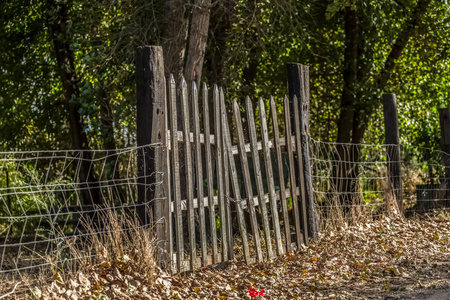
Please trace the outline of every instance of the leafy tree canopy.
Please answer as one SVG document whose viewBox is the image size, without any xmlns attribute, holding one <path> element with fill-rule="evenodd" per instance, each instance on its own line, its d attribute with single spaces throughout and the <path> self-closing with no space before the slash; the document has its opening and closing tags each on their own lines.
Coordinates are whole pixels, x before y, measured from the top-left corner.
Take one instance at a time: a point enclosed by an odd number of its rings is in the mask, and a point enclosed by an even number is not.
<svg viewBox="0 0 450 300">
<path fill-rule="evenodd" d="M 173 53 L 165 53 L 166 62 L 175 57 L 183 62 L 192 61 L 194 50 L 189 51 L 189 42 L 199 37 L 190 24 L 205 24 L 208 34 L 205 45 L 203 71 L 195 69 L 208 84 L 218 83 L 226 88 L 229 97 L 243 101 L 247 95 L 255 99 L 272 95 L 281 97 L 286 91 L 285 63 L 298 62 L 311 66 L 311 132 L 315 139 L 334 141 L 384 143 L 380 94 L 387 92 L 396 93 L 398 101 L 402 143 L 439 148 L 438 109 L 448 106 L 450 41 L 449 12 L 446 1 L 416 0 L 376 0 L 372 1 L 352 0 L 261 1 L 257 0 L 183 1 L 105 0 L 97 1 L 75 0 L 5 0 L 0 3 L 0 146 L 2 150 L 17 150 L 53 148 L 67 149 L 72 147 L 78 135 L 86 135 L 87 147 L 111 149 L 135 144 L 135 88 L 133 55 L 136 47 L 151 44 L 173 49 Z M 200 14 L 209 18 L 209 23 L 194 23 Z M 83 131 L 77 133 L 78 124 Z"/>
</svg>

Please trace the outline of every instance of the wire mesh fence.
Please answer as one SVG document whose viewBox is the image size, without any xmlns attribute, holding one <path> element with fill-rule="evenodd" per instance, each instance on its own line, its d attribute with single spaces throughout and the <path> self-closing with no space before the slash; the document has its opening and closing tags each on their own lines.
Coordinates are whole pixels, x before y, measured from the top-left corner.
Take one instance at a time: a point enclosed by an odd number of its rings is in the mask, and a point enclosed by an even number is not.
<svg viewBox="0 0 450 300">
<path fill-rule="evenodd" d="M 376 217 L 382 215 L 386 200 L 386 190 L 388 179 L 386 168 L 386 145 L 361 145 L 343 144 L 311 140 L 311 163 L 315 200 L 323 223 L 353 220 L 369 216 Z"/>
<path fill-rule="evenodd" d="M 76 263 L 81 260 L 89 260 L 101 254 L 91 246 L 94 238 L 99 244 L 101 234 L 113 236 L 118 232 L 127 235 L 142 227 L 137 212 L 151 203 L 138 201 L 138 187 L 149 191 L 162 182 L 148 184 L 148 179 L 155 175 L 138 171 L 138 159 L 150 159 L 148 151 L 161 145 L 149 145 L 110 151 L 55 151 L 1 152 L 0 158 L 0 278 L 8 278 L 9 282 L 50 269 L 52 273 L 59 268 L 76 268 Z M 390 183 L 391 178 L 388 172 L 389 150 L 390 145 L 343 144 L 311 140 L 310 147 L 312 177 L 315 201 L 324 227 L 332 224 L 355 223 L 397 212 L 395 191 Z M 448 198 L 449 169 L 444 166 L 450 159 L 450 155 L 433 149 L 400 145 L 403 206 L 405 215 L 429 212 L 437 209 L 444 211 L 450 206 Z M 133 221 L 119 221 L 115 226 L 113 214 L 128 218 Z M 0 292 L 11 290 L 11 285 L 4 284 Z"/>
<path fill-rule="evenodd" d="M 146 191 L 154 187 L 146 184 L 146 180 L 155 175 L 140 172 L 138 177 L 137 162 L 138 156 L 149 160 L 148 150 L 160 145 L 147 145 L 145 146 L 106 151 L 41 151 L 19 152 L 0 152 L 0 276 L 8 276 L 12 278 L 22 277 L 24 273 L 35 273 L 46 268 L 61 268 L 75 261 L 97 255 L 96 251 L 87 251 L 85 241 L 98 234 L 111 234 L 108 222 L 113 221 L 108 219 L 111 214 L 118 214 L 130 220 L 137 220 L 137 211 L 146 207 L 149 203 L 138 201 L 137 194 L 138 186 L 146 185 Z M 124 222 L 114 230 L 125 231 L 135 230 L 134 226 L 140 226 L 140 222 Z M 70 249 L 75 242 L 78 250 L 76 254 Z"/>
<path fill-rule="evenodd" d="M 450 161 L 450 155 L 442 151 L 423 147 L 414 147 L 402 145 L 402 175 L 405 212 L 414 212 L 418 213 L 429 212 L 436 209 L 444 211 L 450 207 L 449 192 L 450 169 L 446 167 Z"/>
<path fill-rule="evenodd" d="M 404 212 L 407 215 L 429 212 L 436 209 L 446 210 L 449 206 L 448 193 L 448 187 L 449 177 L 445 162 L 449 161 L 450 156 L 444 152 L 427 148 L 400 144 L 401 186 L 394 189 L 391 181 L 395 179 L 388 171 L 388 163 L 396 163 L 389 159 L 389 147 L 396 147 L 395 145 L 347 144 L 311 140 L 311 162 L 315 200 L 322 220 L 322 225 L 349 221 L 358 222 L 365 218 L 375 218 L 400 210 L 395 201 L 398 194 L 402 196 Z"/>
</svg>

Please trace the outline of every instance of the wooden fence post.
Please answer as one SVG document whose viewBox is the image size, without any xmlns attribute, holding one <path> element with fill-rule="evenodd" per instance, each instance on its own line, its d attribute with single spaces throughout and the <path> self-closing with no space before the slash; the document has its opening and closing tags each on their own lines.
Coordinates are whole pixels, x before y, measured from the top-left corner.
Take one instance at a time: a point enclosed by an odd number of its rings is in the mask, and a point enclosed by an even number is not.
<svg viewBox="0 0 450 300">
<path fill-rule="evenodd" d="M 291 124 L 295 124 L 294 107 L 294 95 L 298 100 L 299 116 L 300 122 L 301 144 L 301 149 L 303 166 L 303 170 L 299 170 L 300 174 L 300 178 L 303 182 L 304 188 L 304 194 L 302 190 L 301 195 L 305 197 L 301 200 L 306 202 L 306 206 L 308 223 L 308 236 L 317 239 L 319 231 L 319 218 L 316 209 L 313 192 L 312 178 L 309 148 L 310 137 L 309 126 L 309 70 L 308 66 L 296 63 L 289 63 L 287 66 L 288 79 L 289 101 L 291 116 Z M 295 134 L 295 126 L 291 126 L 293 131 L 292 134 Z"/>
<path fill-rule="evenodd" d="M 150 220 L 154 221 L 158 248 L 158 260 L 163 267 L 170 259 L 170 245 L 169 241 L 170 231 L 170 205 L 167 175 L 167 157 L 168 153 L 167 144 L 167 130 L 165 81 L 164 74 L 163 52 L 161 46 L 145 46 L 137 48 L 135 55 L 137 91 L 137 144 L 139 148 L 137 160 L 138 165 L 138 203 L 142 205 L 138 206 L 138 214 L 143 225 L 148 225 Z M 145 146 L 149 144 L 160 144 L 150 147 Z"/>
<path fill-rule="evenodd" d="M 440 124 L 442 151 L 446 152 L 445 153 L 442 158 L 445 169 L 445 183 L 446 185 L 445 200 L 446 198 L 445 205 L 450 207 L 449 195 L 448 189 L 450 188 L 450 156 L 445 154 L 450 154 L 450 108 L 439 109 L 439 114 Z"/>
<path fill-rule="evenodd" d="M 385 130 L 385 139 L 387 154 L 387 165 L 389 181 L 400 212 L 403 214 L 404 209 L 403 202 L 403 194 L 401 172 L 401 163 L 400 146 L 398 122 L 398 118 L 396 100 L 395 94 L 383 94 L 383 106 Z"/>
</svg>

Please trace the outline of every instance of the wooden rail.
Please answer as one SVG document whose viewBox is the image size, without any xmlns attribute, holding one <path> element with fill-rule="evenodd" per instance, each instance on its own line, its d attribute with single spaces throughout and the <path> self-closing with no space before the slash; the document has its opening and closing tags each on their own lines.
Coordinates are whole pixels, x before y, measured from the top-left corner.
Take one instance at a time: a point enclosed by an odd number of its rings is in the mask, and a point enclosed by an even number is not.
<svg viewBox="0 0 450 300">
<path fill-rule="evenodd" d="M 141 78 L 142 104 L 149 96 L 154 101 L 152 113 L 157 122 L 147 122 L 141 113 L 141 125 L 148 123 L 159 130 L 151 133 L 152 138 L 161 140 L 163 151 L 157 153 L 161 162 L 153 161 L 151 170 L 164 175 L 164 179 L 156 191 L 151 190 L 151 181 L 140 187 L 139 198 L 148 199 L 148 194 L 162 196 L 156 200 L 154 217 L 158 230 L 157 234 L 158 244 L 164 246 L 158 250 L 160 264 L 169 263 L 174 273 L 232 260 L 236 253 L 235 245 L 239 244 L 240 255 L 248 263 L 256 261 L 260 262 L 291 251 L 308 242 L 309 182 L 309 172 L 307 126 L 302 112 L 307 108 L 302 101 L 309 98 L 304 80 L 299 83 L 302 93 L 283 100 L 284 112 L 284 127 L 280 131 L 275 100 L 271 97 L 266 114 L 266 103 L 262 98 L 256 102 L 259 113 L 259 123 L 255 123 L 255 114 L 252 100 L 247 97 L 245 101 L 245 124 L 248 130 L 244 131 L 240 107 L 235 100 L 232 106 L 232 121 L 229 117 L 223 89 L 214 85 L 210 92 L 204 83 L 199 93 L 196 83 L 187 83 L 183 79 L 177 84 L 171 75 L 165 87 L 165 78 L 156 78 L 160 72 L 149 71 L 156 76 Z M 148 65 L 139 70 L 150 70 L 154 67 L 161 69 L 161 61 L 157 60 L 158 66 Z M 152 88 L 159 88 L 164 82 L 164 92 L 152 93 Z M 287 157 L 288 178 L 283 174 Z M 149 174 L 146 167 L 142 166 L 141 171 Z M 139 162 L 145 164 L 147 158 L 143 157 Z M 231 144 L 235 136 L 237 145 Z M 290 78 L 290 84 L 298 79 Z M 281 137 L 279 132 L 284 132 L 285 136 Z"/>
<path fill-rule="evenodd" d="M 279 144 L 282 150 L 285 150 L 286 144 L 286 137 L 279 137 Z M 184 135 L 182 131 L 178 131 L 176 140 L 180 143 L 184 143 L 185 139 L 184 140 Z M 215 140 L 215 136 L 213 134 L 209 134 L 210 138 L 208 143 L 213 146 L 216 146 Z M 238 145 L 232 145 L 232 151 L 233 155 L 239 155 Z M 296 152 L 297 150 L 295 139 L 295 135 L 292 138 L 292 146 L 293 152 Z M 270 149 L 275 149 L 275 143 L 273 139 L 268 141 L 268 145 Z M 206 144 L 205 134 L 200 134 L 200 144 Z M 257 141 L 257 150 L 263 150 L 263 145 L 261 141 Z M 245 146 L 245 152 L 251 152 L 251 147 L 248 142 Z M 190 143 L 194 143 L 194 134 L 190 132 L 190 137 L 189 139 Z M 169 141 L 171 137 L 171 131 L 168 131 L 167 134 Z M 169 150 L 171 150 L 171 146 L 169 146 Z"/>
</svg>

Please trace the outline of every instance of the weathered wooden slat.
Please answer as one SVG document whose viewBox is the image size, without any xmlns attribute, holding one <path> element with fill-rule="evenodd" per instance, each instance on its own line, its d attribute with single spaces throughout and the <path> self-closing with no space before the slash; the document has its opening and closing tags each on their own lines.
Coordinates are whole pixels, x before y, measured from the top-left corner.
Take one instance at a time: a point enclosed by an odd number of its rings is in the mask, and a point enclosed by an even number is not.
<svg viewBox="0 0 450 300">
<path fill-rule="evenodd" d="M 279 127 L 275 102 L 273 97 L 271 97 L 270 102 L 271 114 L 273 126 L 274 140 L 275 149 L 277 157 L 277 164 L 279 175 L 280 196 L 278 198 L 281 202 L 282 209 L 283 215 L 283 221 L 285 233 L 286 251 L 288 252 L 292 252 L 291 242 L 290 225 L 288 210 L 286 200 L 286 190 L 284 180 L 284 176 L 282 160 L 282 156 L 280 139 L 279 134 Z"/>
<path fill-rule="evenodd" d="M 252 156 L 256 181 L 257 190 L 260 203 L 263 203 L 264 190 L 263 186 L 262 173 L 260 163 L 259 152 L 257 146 L 257 141 L 256 128 L 254 118 L 254 113 L 251 101 L 248 96 L 246 99 L 246 105 L 247 119 L 249 128 L 250 140 L 250 144 L 252 151 Z M 262 219 L 263 228 L 265 236 L 267 254 L 269 259 L 273 259 L 274 255 L 272 247 L 270 232 L 270 228 L 268 219 L 268 215 L 266 205 L 259 205 L 260 208 Z"/>
<path fill-rule="evenodd" d="M 177 138 L 179 142 L 184 143 L 184 136 L 183 138 L 184 133 L 182 131 L 178 131 L 177 134 Z M 215 145 L 215 136 L 210 134 L 209 137 L 210 145 Z M 238 155 L 238 150 L 237 146 L 232 145 L 232 151 L 233 155 Z M 207 139 L 205 141 L 205 134 L 200 134 L 200 142 L 201 144 L 205 144 Z M 280 137 L 280 144 L 281 148 L 286 146 L 285 139 L 283 136 L 281 139 Z M 245 150 L 247 153 L 251 152 L 251 149 L 249 144 L 245 144 Z M 269 148 L 274 148 L 274 141 L 270 139 L 269 144 Z M 258 141 L 257 146 L 258 150 L 262 150 L 262 143 Z M 194 143 L 194 138 L 192 132 L 190 135 L 190 139 L 189 139 L 191 143 Z M 294 138 L 292 147 L 294 152 L 296 151 L 295 139 Z M 168 136 L 169 140 L 171 137 L 171 133 L 169 130 Z M 169 149 L 170 151 L 170 146 Z"/>
<path fill-rule="evenodd" d="M 272 221 L 277 249 L 277 255 L 281 255 L 285 253 L 284 252 L 281 236 L 280 227 L 276 199 L 274 179 L 270 149 L 268 144 L 269 140 L 267 120 L 264 101 L 260 97 L 259 102 L 260 123 L 264 157 L 267 177 L 269 200 L 271 209 Z"/>
<path fill-rule="evenodd" d="M 214 206 L 215 202 L 214 198 L 213 181 L 213 165 L 211 151 L 211 140 L 206 138 L 205 143 L 207 180 L 208 201 L 210 224 L 211 237 L 212 255 L 212 263 L 217 263 L 216 259 L 218 255 L 217 246 L 217 239 L 215 217 L 215 208 Z M 209 110 L 209 105 L 208 90 L 206 84 L 203 84 L 203 109 L 204 131 L 204 136 L 211 136 L 210 133 Z"/>
<path fill-rule="evenodd" d="M 192 162 L 191 143 L 184 143 L 185 161 L 186 191 L 188 208 L 187 211 L 188 219 L 189 241 L 189 245 L 191 265 L 191 269 L 194 270 L 196 267 L 196 250 L 195 227 L 194 205 L 193 202 L 194 197 L 193 190 L 193 180 L 192 175 L 193 173 Z M 183 78 L 180 83 L 181 93 L 180 91 L 182 110 L 183 130 L 186 141 L 190 132 L 190 120 L 188 100 L 188 93 L 186 81 Z"/>
<path fill-rule="evenodd" d="M 248 243 L 247 233 L 246 231 L 243 210 L 241 206 L 241 201 L 240 190 L 234 157 L 231 151 L 231 141 L 226 112 L 224 112 L 222 121 L 222 125 L 223 133 L 225 136 L 225 143 L 224 148 L 228 153 L 229 169 L 231 177 L 232 186 L 234 197 L 236 203 L 236 207 L 238 223 L 239 228 L 241 236 L 243 247 L 244 256 L 246 263 L 250 263 L 251 261 Z M 223 110 L 225 107 L 223 104 Z"/>
<path fill-rule="evenodd" d="M 286 139 L 287 144 L 289 161 L 290 171 L 291 196 L 293 205 L 294 213 L 294 220 L 296 236 L 296 241 L 297 247 L 300 247 L 303 241 L 303 235 L 301 231 L 300 223 L 300 219 L 298 205 L 296 190 L 296 185 L 295 162 L 292 148 L 291 125 L 291 119 L 290 115 L 289 102 L 286 96 L 284 102 L 285 115 Z"/>
<path fill-rule="evenodd" d="M 200 142 L 200 117 L 198 103 L 198 93 L 195 81 L 192 84 L 192 93 L 191 91 L 192 100 L 193 128 L 194 137 L 195 143 L 195 160 L 197 180 L 197 198 L 202 200 L 203 196 L 203 178 L 201 145 Z M 206 233 L 205 214 L 205 210 L 203 206 L 199 205 L 198 208 L 200 232 L 200 239 L 202 256 L 202 260 L 203 266 L 207 266 L 207 256 Z"/>
<path fill-rule="evenodd" d="M 234 248 L 232 228 L 232 224 L 231 205 L 229 196 L 230 194 L 229 180 L 228 159 L 228 152 L 224 150 L 223 155 L 224 176 L 225 180 L 224 182 L 225 202 L 225 209 L 227 222 L 226 224 L 227 236 L 228 240 L 227 241 L 228 253 L 229 259 L 234 259 Z M 221 106 L 221 116 L 222 120 L 226 120 L 226 110 L 223 90 L 221 87 L 219 90 L 219 94 Z M 226 144 L 224 140 L 225 137 L 222 133 L 222 145 Z"/>
<path fill-rule="evenodd" d="M 316 206 L 314 200 L 311 167 L 311 162 L 309 152 L 310 135 L 309 130 L 309 109 L 310 105 L 309 86 L 309 67 L 301 64 L 293 63 L 288 63 L 287 65 L 288 85 L 290 108 L 292 112 L 294 109 L 293 103 L 295 94 L 298 102 L 301 136 L 301 157 L 303 165 L 303 177 L 304 175 L 305 198 L 307 213 L 308 237 L 315 239 L 318 239 L 319 227 L 319 217 L 316 210 Z M 292 120 L 291 124 L 294 124 L 294 113 L 290 116 Z M 293 127 L 293 132 L 295 131 Z"/>
<path fill-rule="evenodd" d="M 181 263 L 182 268 L 181 272 L 185 271 L 189 271 L 189 264 L 190 264 L 189 260 L 182 260 Z M 211 265 L 213 260 L 212 255 L 208 255 L 208 265 Z M 251 258 L 250 259 L 248 263 L 250 264 L 255 262 L 255 259 Z M 211 266 L 207 268 L 211 270 L 216 270 L 216 267 L 215 266 Z M 219 256 L 219 260 L 218 258 L 217 262 L 222 262 Z M 175 261 L 178 259 L 175 257 L 172 259 Z M 217 270 L 220 270 L 220 265 L 219 267 Z"/>
<path fill-rule="evenodd" d="M 250 221 L 255 244 L 256 248 L 257 260 L 261 262 L 263 259 L 259 230 L 254 202 L 253 201 L 254 196 L 253 194 L 252 185 L 248 163 L 247 156 L 245 149 L 245 142 L 241 118 L 240 109 L 235 99 L 233 102 L 233 112 L 235 123 L 237 135 L 238 143 L 238 147 L 243 173 L 246 194 L 247 202 L 247 207 L 250 217 Z"/>
<path fill-rule="evenodd" d="M 167 249 L 166 260 L 165 267 L 172 269 L 173 265 L 170 260 L 173 256 L 173 237 L 172 230 L 173 226 L 172 222 L 171 203 L 171 180 L 170 153 L 167 146 L 164 150 L 164 156 L 166 160 L 165 165 L 164 181 L 166 192 L 166 203 L 164 207 L 164 221 L 167 227 L 166 228 L 167 243 L 164 248 Z M 170 144 L 167 134 L 169 127 L 168 116 L 170 113 L 168 109 L 167 84 L 164 76 L 164 110 L 165 114 L 164 119 L 166 126 L 166 146 Z M 167 264 L 172 264 L 171 266 Z"/>
<path fill-rule="evenodd" d="M 180 261 L 181 268 L 180 272 L 183 272 L 190 271 L 190 260 L 184 259 Z M 212 255 L 208 255 L 207 260 L 207 265 L 209 265 L 216 264 L 214 263 L 213 262 L 213 257 Z M 173 258 L 173 259 L 174 262 L 178 263 L 178 259 L 175 255 Z M 217 258 L 216 259 L 216 263 L 222 262 L 221 258 L 219 257 Z M 200 264 L 201 263 L 198 259 L 196 263 L 196 264 Z M 212 265 L 211 267 L 213 267 Z"/>
<path fill-rule="evenodd" d="M 209 207 L 209 197 L 205 197 L 201 200 L 200 201 L 200 205 L 202 205 L 202 203 L 204 207 Z M 242 209 L 247 209 L 247 202 L 248 202 L 246 198 L 242 198 L 240 199 L 244 202 L 241 203 Z M 181 200 L 181 210 L 185 210 L 187 209 L 187 205 L 186 200 Z M 259 201 L 258 196 L 254 196 L 253 198 L 253 202 L 255 206 L 259 206 Z M 218 205 L 219 203 L 218 201 L 219 197 L 217 196 L 213 196 L 213 201 L 214 201 L 213 205 Z M 198 203 L 198 199 L 194 197 L 194 209 L 197 209 L 199 204 Z M 264 198 L 264 203 L 269 203 L 268 193 L 263 196 Z M 291 197 L 291 193 L 290 189 L 288 189 L 284 192 L 286 193 L 286 197 Z M 277 198 L 280 198 L 280 192 L 278 191 L 276 192 Z M 174 209 L 173 202 L 171 206 L 171 210 L 173 213 Z M 297 187 L 296 192 L 297 196 L 300 192 L 300 191 Z"/>
<path fill-rule="evenodd" d="M 176 241 L 177 257 L 177 270 L 181 272 L 181 262 L 184 258 L 184 248 L 182 224 L 181 194 L 180 179 L 179 158 L 178 143 L 177 139 L 170 139 L 171 143 L 172 170 L 173 176 L 173 191 L 175 222 Z M 176 98 L 176 84 L 173 75 L 170 75 L 169 84 L 169 95 L 170 117 L 170 127 L 172 132 L 177 132 L 177 121 Z"/>
<path fill-rule="evenodd" d="M 308 243 L 308 230 L 307 226 L 308 222 L 307 218 L 306 205 L 305 186 L 303 162 L 302 156 L 301 137 L 298 101 L 296 95 L 294 95 L 294 116 L 295 136 L 297 148 L 297 159 L 299 172 L 300 192 L 301 197 L 300 198 L 300 206 L 301 226 L 303 233 L 304 244 L 307 245 Z"/>
<path fill-rule="evenodd" d="M 214 85 L 213 94 L 214 116 L 215 135 L 216 153 L 216 170 L 219 201 L 220 230 L 221 235 L 222 249 L 222 257 L 225 262 L 228 258 L 228 249 L 224 246 L 227 242 L 227 235 L 225 209 L 225 203 L 224 199 L 225 195 L 224 185 L 223 168 L 223 151 L 221 133 L 221 117 L 220 106 L 219 90 L 216 85 Z"/>
</svg>

